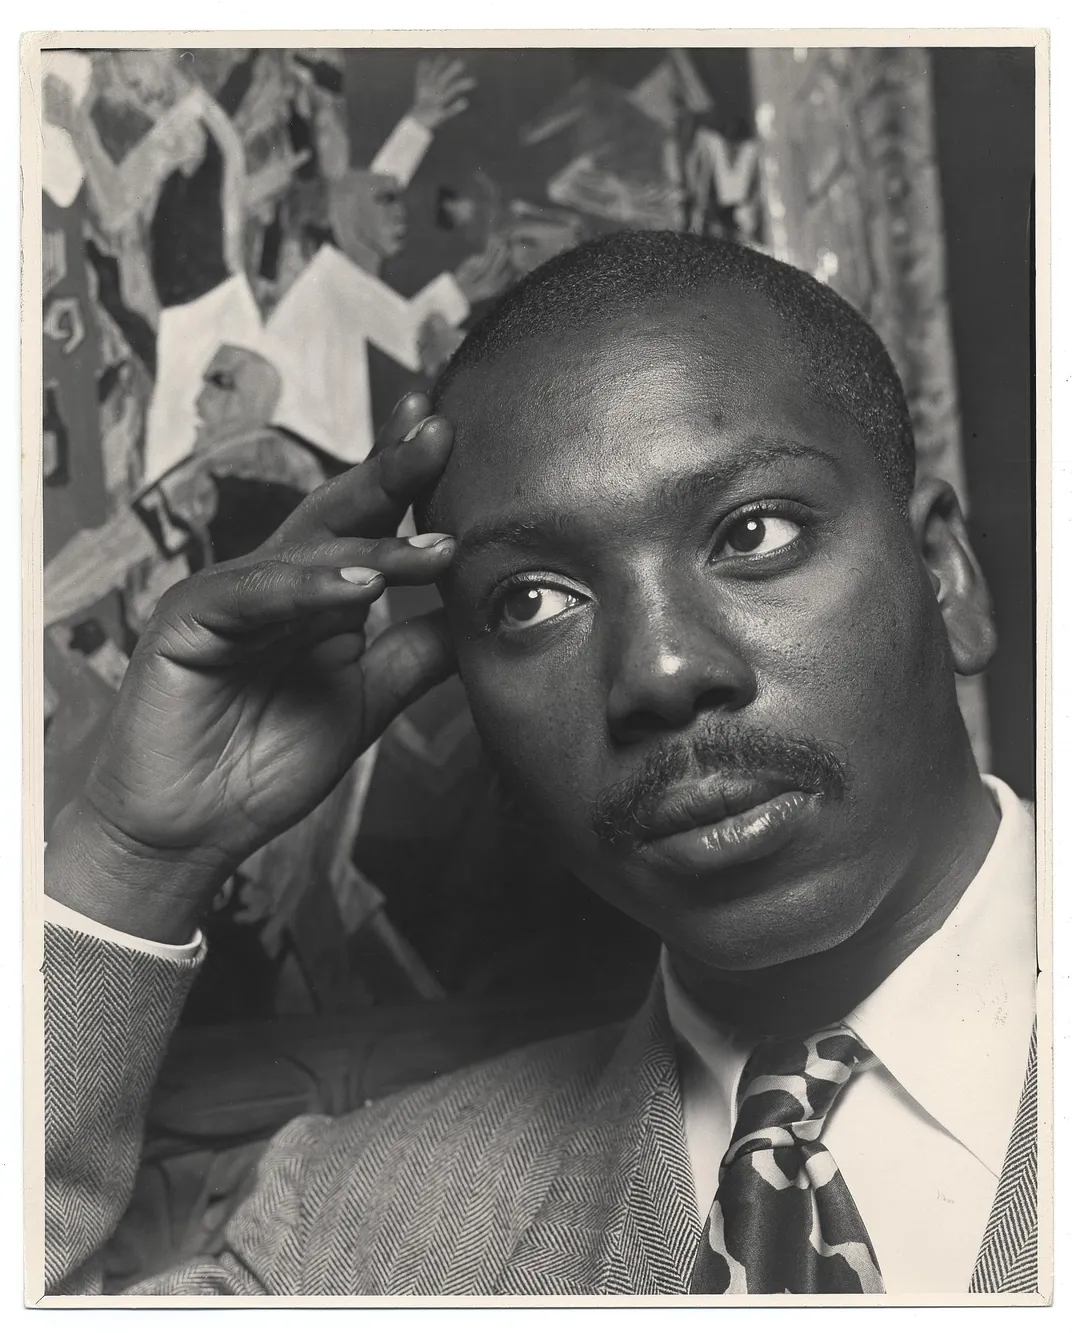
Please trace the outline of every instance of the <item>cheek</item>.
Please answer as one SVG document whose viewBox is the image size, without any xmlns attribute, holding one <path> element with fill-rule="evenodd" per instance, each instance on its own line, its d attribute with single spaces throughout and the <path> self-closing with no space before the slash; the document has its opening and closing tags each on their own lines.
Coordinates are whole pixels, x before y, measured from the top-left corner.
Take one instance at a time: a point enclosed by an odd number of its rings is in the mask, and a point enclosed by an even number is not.
<svg viewBox="0 0 1072 1333">
<path fill-rule="evenodd" d="M 202 391 L 197 400 L 197 406 L 202 416 L 207 420 L 211 419 L 218 420 L 223 416 L 226 405 L 226 396 L 213 387 L 206 386 Z"/>
<path fill-rule="evenodd" d="M 521 660 L 480 647 L 475 650 L 462 647 L 459 651 L 459 671 L 481 739 L 498 772 L 524 807 L 563 830 L 587 824 L 587 809 L 598 784 L 605 728 L 604 715 L 594 689 L 587 683 L 579 665 Z"/>
<path fill-rule="evenodd" d="M 777 698 L 777 710 L 785 719 L 785 729 L 810 733 L 845 750 L 861 779 L 877 754 L 885 768 L 896 754 L 908 753 L 911 718 L 920 716 L 919 700 L 937 685 L 940 666 L 935 648 L 933 608 L 922 603 L 929 595 L 913 566 L 881 567 L 870 562 L 813 577 L 807 590 L 784 605 L 784 617 L 772 616 L 772 623 L 781 625 L 781 639 L 767 642 L 765 666 L 759 663 L 760 690 Z"/>
</svg>

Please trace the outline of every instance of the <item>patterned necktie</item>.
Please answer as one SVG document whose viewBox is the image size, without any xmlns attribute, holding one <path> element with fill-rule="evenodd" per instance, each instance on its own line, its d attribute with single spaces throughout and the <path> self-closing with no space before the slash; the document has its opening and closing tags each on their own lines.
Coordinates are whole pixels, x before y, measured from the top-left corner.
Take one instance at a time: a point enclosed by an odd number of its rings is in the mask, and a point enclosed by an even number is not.
<svg viewBox="0 0 1072 1333">
<path fill-rule="evenodd" d="M 690 1286 L 691 1294 L 881 1293 L 885 1288 L 865 1227 L 843 1177 L 820 1138 L 827 1115 L 853 1074 L 877 1063 L 867 1047 L 846 1027 L 834 1026 L 810 1038 L 766 1039 L 748 1059 L 740 1080 L 737 1118 L 730 1145 L 720 1165 L 718 1189 L 698 1245 Z"/>
</svg>

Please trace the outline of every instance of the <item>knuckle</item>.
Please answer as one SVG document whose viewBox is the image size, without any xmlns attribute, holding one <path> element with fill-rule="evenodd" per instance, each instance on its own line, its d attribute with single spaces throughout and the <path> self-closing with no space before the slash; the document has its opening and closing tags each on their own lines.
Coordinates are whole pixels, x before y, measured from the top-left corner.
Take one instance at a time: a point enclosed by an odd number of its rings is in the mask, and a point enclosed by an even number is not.
<svg viewBox="0 0 1072 1333">
<path fill-rule="evenodd" d="M 255 604 L 277 589 L 284 580 L 286 573 L 291 567 L 284 561 L 274 558 L 236 570 L 229 584 L 229 593 L 231 601 L 237 605 Z"/>
<path fill-rule="evenodd" d="M 300 566 L 308 562 L 312 553 L 318 549 L 314 542 L 297 540 L 282 544 L 270 553 L 270 558 L 273 562 L 290 566 Z"/>
<path fill-rule="evenodd" d="M 206 597 L 206 579 L 204 574 L 196 573 L 180 581 L 164 591 L 157 601 L 149 621 L 149 626 L 163 624 L 185 616 L 189 607 L 200 603 Z"/>
<path fill-rule="evenodd" d="M 308 565 L 300 567 L 297 571 L 291 571 L 297 575 L 294 581 L 295 591 L 302 596 L 310 596 L 320 589 L 323 577 L 320 569 L 315 566 Z"/>
</svg>

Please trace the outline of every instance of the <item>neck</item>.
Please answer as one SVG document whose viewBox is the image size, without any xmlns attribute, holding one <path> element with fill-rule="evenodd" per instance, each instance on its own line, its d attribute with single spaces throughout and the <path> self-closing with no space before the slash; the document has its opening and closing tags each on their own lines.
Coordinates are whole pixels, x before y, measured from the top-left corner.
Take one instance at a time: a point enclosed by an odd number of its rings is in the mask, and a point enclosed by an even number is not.
<svg viewBox="0 0 1072 1333">
<path fill-rule="evenodd" d="M 772 1035 L 814 1031 L 841 1020 L 877 988 L 914 950 L 940 929 L 983 864 L 996 834 L 1000 818 L 996 803 L 972 766 L 974 778 L 959 805 L 960 813 L 943 821 L 931 855 L 888 893 L 876 911 L 856 933 L 834 947 L 812 955 L 745 972 L 730 972 L 708 967 L 692 957 L 671 951 L 670 956 L 675 975 L 697 1005 L 713 1018 L 733 1029 Z"/>
</svg>

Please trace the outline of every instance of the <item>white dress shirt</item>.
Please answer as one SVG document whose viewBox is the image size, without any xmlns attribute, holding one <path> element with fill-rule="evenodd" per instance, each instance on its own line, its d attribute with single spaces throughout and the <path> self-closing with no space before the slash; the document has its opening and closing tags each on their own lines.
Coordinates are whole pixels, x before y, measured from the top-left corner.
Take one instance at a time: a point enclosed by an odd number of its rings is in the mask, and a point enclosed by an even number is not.
<svg viewBox="0 0 1072 1333">
<path fill-rule="evenodd" d="M 835 1104 L 822 1138 L 840 1169 L 872 1240 L 887 1292 L 898 1295 L 966 1292 L 988 1219 L 1023 1086 L 1036 1001 L 1035 846 L 1032 817 L 1004 782 L 986 777 L 1002 814 L 998 832 L 982 867 L 943 926 L 923 943 L 844 1021 L 881 1061 L 878 1067 L 855 1076 Z M 698 1217 L 707 1215 L 717 1187 L 719 1162 L 730 1141 L 739 1078 L 751 1048 L 714 1024 L 695 1007 L 676 982 L 664 954 L 663 967 L 670 1020 L 677 1035 L 686 1137 L 695 1180 Z"/>
<path fill-rule="evenodd" d="M 1032 817 L 1004 782 L 986 777 L 1002 814 L 997 834 L 982 867 L 945 923 L 845 1019 L 882 1063 L 854 1077 L 829 1116 L 823 1137 L 853 1196 L 874 1246 L 888 1294 L 966 1293 L 989 1214 L 1022 1089 L 1036 999 L 1035 846 Z M 738 1081 L 750 1049 L 702 1015 L 677 984 L 664 956 L 663 970 L 670 1021 L 678 1038 L 685 1131 L 694 1177 L 698 1220 L 706 1216 L 717 1188 L 719 1162 L 730 1141 Z M 200 932 L 185 946 L 150 942 L 107 928 L 46 897 L 45 920 L 165 958 L 190 959 L 204 947 Z"/>
</svg>

